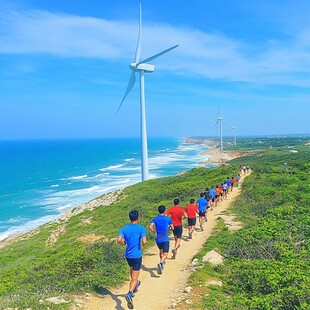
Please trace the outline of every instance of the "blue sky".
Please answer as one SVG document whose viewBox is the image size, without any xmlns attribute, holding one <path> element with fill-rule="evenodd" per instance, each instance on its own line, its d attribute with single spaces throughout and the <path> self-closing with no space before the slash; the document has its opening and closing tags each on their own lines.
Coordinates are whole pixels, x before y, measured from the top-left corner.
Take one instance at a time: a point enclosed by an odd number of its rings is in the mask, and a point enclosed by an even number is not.
<svg viewBox="0 0 310 310">
<path fill-rule="evenodd" d="M 310 1 L 264 0 L 259 1 L 245 0 L 224 1 L 208 0 L 143 0 L 142 4 L 143 14 L 142 59 L 176 44 L 180 44 L 178 48 L 153 61 L 156 68 L 154 73 L 145 75 L 148 135 L 155 137 L 178 137 L 216 135 L 219 130 L 213 126 L 220 106 L 223 119 L 223 135 L 232 135 L 231 124 L 237 125 L 237 133 L 241 135 L 260 135 L 310 132 Z M 127 98 L 118 114 L 114 114 L 125 91 L 130 74 L 129 64 L 133 61 L 138 33 L 139 0 L 77 0 L 73 1 L 47 0 L 0 0 L 0 139 L 16 139 L 130 137 L 139 136 L 139 87 L 138 83 Z"/>
</svg>

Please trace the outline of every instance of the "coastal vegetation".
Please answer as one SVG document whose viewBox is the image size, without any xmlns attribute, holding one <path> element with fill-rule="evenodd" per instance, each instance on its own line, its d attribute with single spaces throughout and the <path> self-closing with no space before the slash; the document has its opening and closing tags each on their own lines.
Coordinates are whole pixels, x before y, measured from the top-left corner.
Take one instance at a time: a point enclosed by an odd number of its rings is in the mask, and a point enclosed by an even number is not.
<svg viewBox="0 0 310 310">
<path fill-rule="evenodd" d="M 123 248 L 116 244 L 115 239 L 121 226 L 128 224 L 128 212 L 133 209 L 137 209 L 140 214 L 140 223 L 146 227 L 149 226 L 151 218 L 157 214 L 157 206 L 161 204 L 171 206 L 174 198 L 179 197 L 184 207 L 192 197 L 197 198 L 201 190 L 211 183 L 219 183 L 223 180 L 224 176 L 237 174 L 238 170 L 237 164 L 224 167 L 207 169 L 203 168 L 193 169 L 181 175 L 151 180 L 131 186 L 123 190 L 116 202 L 109 206 L 101 206 L 92 211 L 87 210 L 65 221 L 53 222 L 42 226 L 32 235 L 18 242 L 13 243 L 0 250 L 0 302 L 1 308 L 12 307 L 38 309 L 61 309 L 68 307 L 69 303 L 58 305 L 49 303 L 46 299 L 52 296 L 68 296 L 68 301 L 70 301 L 69 293 L 100 290 L 100 288 L 116 285 L 127 280 L 128 274 L 127 265 L 123 256 Z M 60 232 L 56 240 L 52 243 L 47 242 L 56 230 Z M 153 240 L 155 235 L 149 234 L 148 239 Z M 87 242 L 96 238 L 97 242 Z M 152 245 L 153 241 L 147 244 Z"/>
<path fill-rule="evenodd" d="M 196 256 L 203 266 L 191 275 L 190 285 L 194 287 L 193 293 L 201 296 L 191 308 L 196 309 L 309 309 L 310 303 L 309 235 L 310 231 L 309 205 L 310 191 L 310 148 L 306 140 L 289 139 L 284 141 L 273 141 L 272 145 L 277 143 L 278 147 L 270 149 L 267 142 L 268 149 L 261 150 L 254 156 L 244 157 L 233 160 L 230 164 L 240 164 L 249 163 L 253 168 L 253 173 L 245 180 L 241 194 L 230 212 L 239 216 L 235 219 L 244 222 L 244 228 L 234 233 L 229 232 L 226 226 L 220 221 L 214 234 L 206 243 L 202 251 Z M 202 258 L 209 250 L 215 250 L 223 256 L 225 260 L 224 265 L 213 266 L 208 263 L 202 264 Z M 206 286 L 206 279 L 216 279 L 222 282 L 223 286 Z M 240 142 L 238 149 L 242 150 L 248 147 L 249 141 Z M 263 142 L 251 142 L 254 147 L 258 148 Z"/>
<path fill-rule="evenodd" d="M 93 291 L 116 285 L 127 280 L 128 270 L 123 255 L 123 249 L 115 241 L 119 228 L 128 222 L 128 212 L 136 208 L 141 214 L 141 224 L 148 228 L 151 219 L 157 212 L 157 206 L 161 204 L 170 206 L 174 198 L 179 197 L 184 207 L 191 197 L 197 198 L 200 191 L 208 185 L 221 183 L 228 176 L 237 175 L 239 165 L 247 163 L 253 168 L 253 173 L 244 181 L 242 192 L 231 211 L 245 224 L 244 228 L 234 233 L 229 232 L 220 220 L 215 233 L 206 243 L 197 257 L 200 261 L 205 252 L 214 249 L 225 257 L 224 265 L 213 266 L 205 263 L 191 275 L 190 282 L 196 294 L 202 296 L 189 306 L 193 309 L 308 309 L 310 292 L 309 287 L 309 228 L 308 203 L 310 196 L 309 170 L 310 150 L 306 140 L 298 140 L 291 138 L 282 143 L 262 143 L 258 139 L 251 141 L 251 152 L 247 153 L 250 141 L 239 141 L 238 150 L 244 151 L 247 156 L 233 160 L 228 165 L 215 168 L 196 168 L 177 176 L 151 180 L 125 188 L 112 205 L 99 207 L 91 211 L 87 210 L 64 221 L 53 222 L 42 226 L 31 235 L 0 250 L 0 308 L 16 307 L 20 309 L 67 309 L 71 301 L 70 293 Z M 48 301 L 51 296 L 62 296 L 69 302 L 57 305 Z M 222 287 L 204 285 L 208 278 L 220 279 L 223 283 Z M 53 243 L 47 243 L 50 237 L 58 229 L 59 233 Z M 149 233 L 148 237 L 151 241 L 155 237 Z"/>
</svg>

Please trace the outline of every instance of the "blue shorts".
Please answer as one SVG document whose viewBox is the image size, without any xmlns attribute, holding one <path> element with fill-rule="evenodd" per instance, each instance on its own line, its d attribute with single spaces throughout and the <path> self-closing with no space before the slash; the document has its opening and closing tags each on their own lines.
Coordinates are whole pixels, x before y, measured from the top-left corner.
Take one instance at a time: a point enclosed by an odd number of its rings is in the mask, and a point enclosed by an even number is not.
<svg viewBox="0 0 310 310">
<path fill-rule="evenodd" d="M 167 242 L 163 242 L 157 243 L 158 248 L 163 250 L 164 253 L 169 253 L 169 241 L 165 241 Z"/>
<path fill-rule="evenodd" d="M 196 224 L 196 218 L 188 218 L 188 226 L 195 226 Z"/>
<path fill-rule="evenodd" d="M 183 229 L 182 226 L 174 226 L 173 235 L 177 237 L 177 238 L 181 238 L 182 237 L 182 233 Z"/>
<path fill-rule="evenodd" d="M 206 211 L 199 211 L 199 215 L 200 217 L 204 217 L 206 215 Z"/>
<path fill-rule="evenodd" d="M 139 271 L 141 268 L 142 260 L 142 256 L 138 258 L 128 258 L 126 257 L 127 262 L 130 267 L 132 267 L 132 270 Z"/>
</svg>

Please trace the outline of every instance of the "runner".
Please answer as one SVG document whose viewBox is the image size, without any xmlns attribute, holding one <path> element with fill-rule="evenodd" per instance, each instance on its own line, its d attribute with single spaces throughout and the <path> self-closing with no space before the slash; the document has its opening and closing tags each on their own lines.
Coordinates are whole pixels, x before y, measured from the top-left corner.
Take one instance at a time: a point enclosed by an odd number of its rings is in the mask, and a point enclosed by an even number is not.
<svg viewBox="0 0 310 310">
<path fill-rule="evenodd" d="M 182 225 L 182 217 L 187 218 L 187 216 L 184 209 L 179 206 L 180 200 L 178 199 L 174 199 L 174 206 L 169 209 L 166 213 L 167 217 L 169 214 L 171 217 L 174 228 L 173 233 L 175 241 L 175 245 L 173 250 L 172 251 L 173 255 L 172 258 L 175 259 L 177 252 L 177 251 L 180 246 L 181 239 L 183 230 Z"/>
<path fill-rule="evenodd" d="M 227 192 L 228 188 L 226 183 L 223 183 L 221 186 L 223 190 L 223 196 L 225 200 L 227 197 Z"/>
<path fill-rule="evenodd" d="M 235 179 L 235 186 L 238 187 L 240 178 L 241 178 L 241 176 L 239 173 L 238 175 Z"/>
<path fill-rule="evenodd" d="M 223 192 L 224 194 L 223 187 L 223 183 L 220 183 L 222 184 L 218 186 L 220 193 L 220 201 L 223 201 Z"/>
<path fill-rule="evenodd" d="M 197 201 L 198 210 L 199 216 L 199 220 L 201 231 L 203 231 L 203 224 L 206 220 L 207 222 L 206 214 L 207 210 L 208 202 L 204 197 L 205 197 L 205 193 L 201 193 L 200 196 L 200 197 Z"/>
<path fill-rule="evenodd" d="M 222 188 L 218 185 L 216 185 L 215 192 L 216 190 L 215 201 L 215 207 L 217 207 L 219 203 L 220 198 L 222 190 Z"/>
<path fill-rule="evenodd" d="M 129 309 L 133 309 L 133 297 L 141 283 L 138 279 L 141 267 L 142 261 L 141 240 L 143 245 L 147 243 L 146 236 L 146 231 L 144 227 L 138 224 L 139 214 L 137 210 L 133 210 L 129 212 L 129 216 L 131 223 L 121 228 L 117 240 L 118 243 L 122 245 L 127 245 L 125 255 L 127 262 L 130 267 L 130 274 L 131 280 L 129 286 L 129 290 L 126 296 L 127 305 Z"/>
<path fill-rule="evenodd" d="M 212 185 L 210 190 L 209 193 L 210 191 L 211 201 L 211 206 L 210 204 L 211 210 L 213 210 L 213 206 L 215 202 L 216 192 L 215 187 L 214 189 L 214 185 Z"/>
<path fill-rule="evenodd" d="M 204 197 L 207 201 L 208 202 L 207 204 L 207 208 L 211 207 L 212 205 L 212 196 L 211 196 L 209 188 L 206 188 L 205 192 L 204 193 Z"/>
<path fill-rule="evenodd" d="M 247 163 L 246 165 L 246 172 L 249 173 L 250 169 L 250 167 Z"/>
<path fill-rule="evenodd" d="M 229 177 L 228 176 L 226 180 L 227 181 L 223 182 L 227 184 L 227 193 L 231 192 L 230 191 L 231 185 L 231 181 Z"/>
<path fill-rule="evenodd" d="M 157 270 L 158 274 L 162 274 L 162 272 L 166 263 L 167 262 L 165 262 L 169 252 L 169 247 L 170 243 L 169 240 L 168 231 L 169 229 L 173 230 L 174 228 L 171 218 L 164 215 L 166 209 L 164 205 L 162 205 L 158 207 L 158 209 L 159 215 L 156 217 L 152 219 L 151 224 L 149 228 L 154 234 L 155 232 L 154 228 L 155 226 L 157 236 L 156 239 L 156 243 L 159 250 L 160 263 L 157 266 Z"/>
<path fill-rule="evenodd" d="M 190 199 L 190 204 L 186 206 L 185 211 L 187 214 L 188 218 L 188 222 L 189 238 L 192 239 L 192 235 L 195 229 L 196 221 L 196 212 L 198 215 L 198 208 L 196 204 L 195 203 L 195 199 Z"/>
<path fill-rule="evenodd" d="M 231 181 L 230 179 L 231 183 L 231 193 L 233 191 L 234 183 L 236 182 L 234 178 L 235 177 L 231 177 Z"/>
</svg>

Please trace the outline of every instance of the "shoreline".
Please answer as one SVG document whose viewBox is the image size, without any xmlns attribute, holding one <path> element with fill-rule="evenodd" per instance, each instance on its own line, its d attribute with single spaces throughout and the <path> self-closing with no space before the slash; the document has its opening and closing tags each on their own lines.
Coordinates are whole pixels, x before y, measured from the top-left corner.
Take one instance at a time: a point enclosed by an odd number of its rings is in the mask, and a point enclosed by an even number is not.
<svg viewBox="0 0 310 310">
<path fill-rule="evenodd" d="M 0 241 L 0 249 L 1 249 L 10 245 L 13 243 L 25 240 L 34 235 L 40 232 L 40 227 L 47 225 L 51 223 L 56 223 L 60 225 L 57 229 L 53 232 L 48 241 L 49 244 L 55 242 L 57 239 L 58 234 L 62 231 L 64 225 L 71 217 L 81 213 L 85 210 L 92 210 L 100 206 L 106 206 L 110 205 L 115 202 L 120 195 L 122 191 L 121 189 L 103 195 L 95 198 L 89 201 L 77 206 L 67 210 L 59 216 L 59 218 L 41 225 L 36 228 L 30 230 L 23 233 L 11 235 Z M 226 161 L 242 156 L 245 153 L 241 152 L 224 152 L 224 158 L 220 151 L 217 147 L 218 146 L 218 142 L 214 140 L 206 139 L 186 138 L 184 143 L 198 144 L 202 144 L 210 148 L 202 152 L 202 154 L 209 156 L 206 161 L 198 162 L 199 165 L 205 165 L 212 164 L 218 166 L 222 165 Z M 181 172 L 176 175 L 180 175 L 186 171 Z"/>
<path fill-rule="evenodd" d="M 201 144 L 205 145 L 209 147 L 206 151 L 203 151 L 203 154 L 209 156 L 208 160 L 204 161 L 198 163 L 202 165 L 211 164 L 216 164 L 217 166 L 224 165 L 225 165 L 226 162 L 236 158 L 241 157 L 246 154 L 246 152 L 238 151 L 223 151 L 223 154 L 218 147 L 219 143 L 218 141 L 210 139 L 198 138 L 188 138 L 184 141 L 187 143 Z"/>
</svg>

